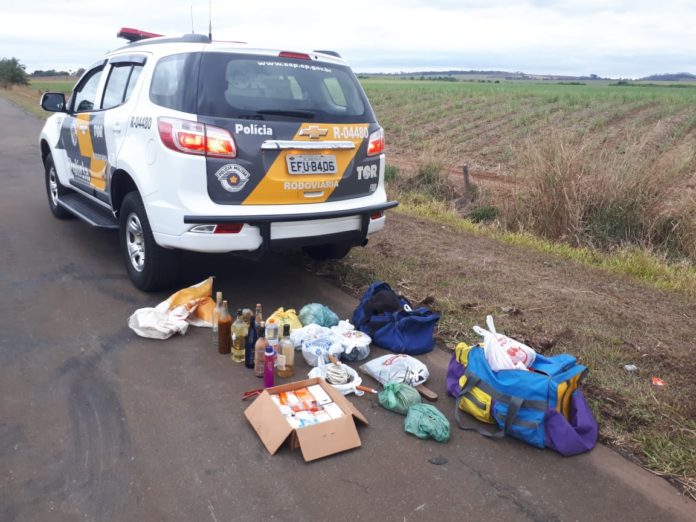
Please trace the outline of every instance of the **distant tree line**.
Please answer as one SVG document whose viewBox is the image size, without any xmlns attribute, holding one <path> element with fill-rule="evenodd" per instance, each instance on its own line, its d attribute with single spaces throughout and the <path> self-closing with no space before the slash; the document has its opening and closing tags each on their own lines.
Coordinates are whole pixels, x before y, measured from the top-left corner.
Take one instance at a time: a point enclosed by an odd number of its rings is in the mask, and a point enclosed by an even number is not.
<svg viewBox="0 0 696 522">
<path fill-rule="evenodd" d="M 51 70 L 36 70 L 30 74 L 33 77 L 47 77 L 68 76 L 72 76 L 71 72 L 62 70 L 49 69 Z"/>
<path fill-rule="evenodd" d="M 28 85 L 29 81 L 24 65 L 20 63 L 18 59 L 13 57 L 14 58 L 4 58 L 0 59 L 0 86 L 6 88 L 15 85 Z"/>
</svg>

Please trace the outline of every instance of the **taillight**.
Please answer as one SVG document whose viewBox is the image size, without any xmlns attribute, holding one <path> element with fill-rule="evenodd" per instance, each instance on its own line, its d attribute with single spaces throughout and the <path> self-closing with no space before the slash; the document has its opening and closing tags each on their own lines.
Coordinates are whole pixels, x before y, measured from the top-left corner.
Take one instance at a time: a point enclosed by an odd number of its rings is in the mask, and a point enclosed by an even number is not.
<svg viewBox="0 0 696 522">
<path fill-rule="evenodd" d="M 382 128 L 372 133 L 369 137 L 368 145 L 367 150 L 367 156 L 372 156 L 380 154 L 383 152 L 385 144 L 384 132 Z"/>
<path fill-rule="evenodd" d="M 206 133 L 206 142 L 207 146 L 206 150 L 208 155 L 222 157 L 236 157 L 236 147 L 232 136 L 227 130 L 206 125 L 205 127 Z"/>
<path fill-rule="evenodd" d="M 384 216 L 384 212 L 382 211 L 376 211 L 370 215 L 371 220 L 376 220 L 381 218 Z"/>
<path fill-rule="evenodd" d="M 287 51 L 283 51 L 279 53 L 279 57 L 296 59 L 311 60 L 311 58 L 308 54 L 304 53 L 293 52 Z"/>
<path fill-rule="evenodd" d="M 232 158 L 236 157 L 236 148 L 234 140 L 230 133 L 224 129 L 200 123 L 173 118 L 159 117 L 158 122 L 158 131 L 163 144 L 170 149 L 183 153 Z"/>
</svg>

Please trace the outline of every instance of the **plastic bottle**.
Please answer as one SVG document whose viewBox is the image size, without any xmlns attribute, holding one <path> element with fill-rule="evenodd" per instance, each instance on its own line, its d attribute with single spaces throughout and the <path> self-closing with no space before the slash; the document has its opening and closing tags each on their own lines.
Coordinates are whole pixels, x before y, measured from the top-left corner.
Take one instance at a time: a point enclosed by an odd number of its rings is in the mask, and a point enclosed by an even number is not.
<svg viewBox="0 0 696 522">
<path fill-rule="evenodd" d="M 236 318 L 232 326 L 232 353 L 231 357 L 233 362 L 238 363 L 243 363 L 245 360 L 245 346 L 248 333 L 248 328 L 243 319 L 242 310 L 238 308 Z"/>
<path fill-rule="evenodd" d="M 279 343 L 279 351 L 277 367 L 277 373 L 278 377 L 285 378 L 292 377 L 294 374 L 294 355 L 295 351 L 293 343 L 289 337 L 290 331 L 290 324 L 285 324 L 283 328 L 283 336 Z"/>
<path fill-rule="evenodd" d="M 216 304 L 212 314 L 213 345 L 217 348 L 219 348 L 218 323 L 219 318 L 222 305 L 222 292 L 216 292 Z"/>
<path fill-rule="evenodd" d="M 231 332 L 232 318 L 229 313 L 227 302 L 225 299 L 222 304 L 220 315 L 218 319 L 218 352 L 221 354 L 230 354 L 231 350 Z"/>
<path fill-rule="evenodd" d="M 264 357 L 263 378 L 264 376 L 264 388 L 270 388 L 274 386 L 275 364 L 276 354 L 272 346 L 267 345 L 265 350 Z"/>
<path fill-rule="evenodd" d="M 254 370 L 257 377 L 264 377 L 265 350 L 269 346 L 265 336 L 265 327 L 262 322 L 259 331 L 259 337 L 256 342 L 254 350 L 255 354 L 254 363 Z"/>
<path fill-rule="evenodd" d="M 270 346 L 278 353 L 279 337 L 278 325 L 273 319 L 269 319 L 269 320 L 266 324 L 266 338 Z"/>
</svg>

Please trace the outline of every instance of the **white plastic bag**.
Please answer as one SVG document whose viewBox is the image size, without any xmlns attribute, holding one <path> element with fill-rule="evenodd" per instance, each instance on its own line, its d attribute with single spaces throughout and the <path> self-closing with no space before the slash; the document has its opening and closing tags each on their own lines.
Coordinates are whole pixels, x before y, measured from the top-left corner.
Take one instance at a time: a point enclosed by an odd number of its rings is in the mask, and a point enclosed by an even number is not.
<svg viewBox="0 0 696 522">
<path fill-rule="evenodd" d="M 388 354 L 383 356 L 373 359 L 362 365 L 360 369 L 374 378 L 383 385 L 393 381 L 408 384 L 414 387 L 424 383 L 429 378 L 429 372 L 426 365 L 413 357 L 403 354 Z"/>
<path fill-rule="evenodd" d="M 329 361 L 328 353 L 339 359 L 343 351 L 343 347 L 330 335 L 318 337 L 306 340 L 302 342 L 302 355 L 306 362 L 311 366 L 318 366 Z"/>
<path fill-rule="evenodd" d="M 340 343 L 344 349 L 343 358 L 348 361 L 358 361 L 366 359 L 370 353 L 371 338 L 366 334 L 358 330 L 348 321 L 341 320 L 337 326 L 331 327 L 331 331 L 336 341 Z"/>
<path fill-rule="evenodd" d="M 300 350 L 303 342 L 313 339 L 330 335 L 331 331 L 329 328 L 323 327 L 316 324 L 309 324 L 299 329 L 291 330 L 290 339 L 293 343 L 296 350 Z"/>
<path fill-rule="evenodd" d="M 483 346 L 485 355 L 489 365 L 493 371 L 516 369 L 521 370 L 527 370 L 534 362 L 536 355 L 535 351 L 526 345 L 502 334 L 496 332 L 492 316 L 488 315 L 486 320 L 489 331 L 477 326 L 472 327 L 475 332 L 483 337 Z"/>
</svg>

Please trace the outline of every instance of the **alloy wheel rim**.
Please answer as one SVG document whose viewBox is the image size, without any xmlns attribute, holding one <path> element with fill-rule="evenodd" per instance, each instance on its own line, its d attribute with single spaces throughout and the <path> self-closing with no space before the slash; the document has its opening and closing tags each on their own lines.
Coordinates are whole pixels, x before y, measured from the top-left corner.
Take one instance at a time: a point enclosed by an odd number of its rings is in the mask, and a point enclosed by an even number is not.
<svg viewBox="0 0 696 522">
<path fill-rule="evenodd" d="M 58 205 L 58 185 L 56 173 L 55 168 L 51 167 L 49 174 L 49 191 L 52 203 L 54 207 Z"/>
<path fill-rule="evenodd" d="M 145 249 L 143 228 L 140 220 L 135 213 L 131 213 L 127 218 L 126 231 L 126 242 L 129 259 L 132 267 L 138 272 L 143 272 L 145 261 Z"/>
</svg>

